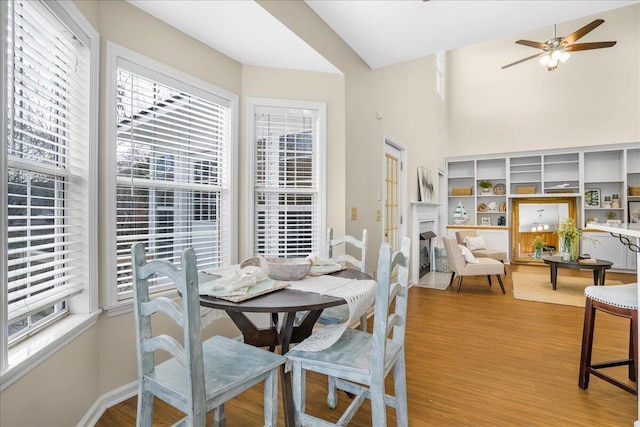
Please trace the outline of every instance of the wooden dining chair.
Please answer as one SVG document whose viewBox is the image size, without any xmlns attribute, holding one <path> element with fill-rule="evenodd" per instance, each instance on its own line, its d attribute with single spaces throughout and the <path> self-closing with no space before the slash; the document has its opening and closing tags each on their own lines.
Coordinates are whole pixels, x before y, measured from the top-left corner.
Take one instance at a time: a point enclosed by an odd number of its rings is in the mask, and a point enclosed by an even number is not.
<svg viewBox="0 0 640 427">
<path fill-rule="evenodd" d="M 146 261 L 146 252 L 143 243 L 135 243 L 132 247 L 135 322 L 137 335 L 138 393 L 137 426 L 152 426 L 154 395 L 187 415 L 178 425 L 193 426 L 205 426 L 207 413 L 215 409 L 214 426 L 225 426 L 224 403 L 256 384 L 264 381 L 264 416 L 265 426 L 277 426 L 278 388 L 278 369 L 285 361 L 284 357 L 222 336 L 215 336 L 203 342 L 201 336 L 198 283 L 196 256 L 193 249 L 185 249 L 181 255 L 181 270 L 165 260 Z M 172 281 L 181 295 L 182 308 L 168 297 L 149 298 L 148 282 L 151 277 L 165 277 Z M 153 335 L 151 317 L 157 313 L 164 313 L 182 328 L 182 343 L 165 334 Z M 168 352 L 173 357 L 156 365 L 156 355 L 158 351 Z"/>
<path fill-rule="evenodd" d="M 368 244 L 367 229 L 363 229 L 361 241 L 351 235 L 347 235 L 337 238 L 333 238 L 333 229 L 328 227 L 327 234 L 327 258 L 332 259 L 334 262 L 355 267 L 361 271 L 366 273 L 366 255 Z M 324 310 L 319 318 L 317 322 L 325 325 L 342 323 L 348 319 L 350 314 L 349 309 L 347 305 L 342 305 Z M 333 249 L 341 245 L 351 245 L 361 251 L 360 260 L 351 255 L 346 253 L 334 256 Z M 363 332 L 367 330 L 367 321 L 368 313 L 365 312 L 360 319 L 360 328 Z"/>
<path fill-rule="evenodd" d="M 296 420 L 296 426 L 302 425 L 306 426 L 329 425 L 344 426 L 348 424 L 366 398 L 371 400 L 372 425 L 376 427 L 387 427 L 386 406 L 396 408 L 396 425 L 400 427 L 408 426 L 407 402 L 404 349 L 407 307 L 410 239 L 406 236 L 401 243 L 401 251 L 392 252 L 389 243 L 383 243 L 380 249 L 377 273 L 377 285 L 373 332 L 372 334 L 355 329 L 348 328 L 335 344 L 323 350 L 317 351 L 290 350 L 285 356 L 292 363 L 294 404 Z M 326 375 L 331 379 L 327 401 L 328 407 L 335 408 L 337 404 L 337 388 L 354 395 L 353 399 L 338 421 L 334 424 L 305 413 L 306 393 L 306 371 L 315 372 Z M 394 396 L 387 394 L 385 390 L 385 379 L 392 369 L 394 377 Z M 397 266 L 396 280 L 392 283 L 391 276 Z M 395 302 L 395 310 L 390 314 L 389 306 Z"/>
</svg>

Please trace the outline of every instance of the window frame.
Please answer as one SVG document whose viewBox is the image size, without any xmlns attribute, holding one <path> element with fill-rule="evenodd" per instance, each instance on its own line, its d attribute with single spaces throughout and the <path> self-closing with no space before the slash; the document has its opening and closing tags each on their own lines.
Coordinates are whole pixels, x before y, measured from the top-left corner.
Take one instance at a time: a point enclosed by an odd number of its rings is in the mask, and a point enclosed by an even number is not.
<svg viewBox="0 0 640 427">
<path fill-rule="evenodd" d="M 43 3 L 74 33 L 85 41 L 88 51 L 89 77 L 87 91 L 87 105 L 82 106 L 88 108 L 88 136 L 86 153 L 88 166 L 88 171 L 85 176 L 87 197 L 81 203 L 86 207 L 87 217 L 81 225 L 86 228 L 87 267 L 86 282 L 80 284 L 83 291 L 67 299 L 69 314 L 8 348 L 8 332 L 6 327 L 0 328 L 0 391 L 5 389 L 19 378 L 62 348 L 97 322 L 100 311 L 98 307 L 98 152 L 100 35 L 72 2 L 52 0 Z M 1 311 L 0 324 L 8 325 L 8 312 L 6 308 L 8 301 L 8 268 L 4 254 L 0 259 L 0 304 L 4 307 Z M 7 0 L 0 3 L 1 20 L 3 24 L 1 45 L 4 65 L 8 63 L 8 43 L 9 29 L 6 18 L 9 8 Z M 7 211 L 0 215 L 0 243 L 3 252 L 7 246 L 7 230 L 8 224 Z M 6 125 L 8 118 L 8 109 L 4 108 L 0 113 L 0 119 L 3 124 L 0 128 L 0 138 L 6 142 L 8 137 Z M 8 75 L 3 66 L 1 94 L 2 99 L 7 99 Z M 0 152 L 0 165 L 7 172 L 8 160 L 4 147 Z M 7 200 L 8 193 L 6 185 L 0 185 L 0 198 Z"/>
<path fill-rule="evenodd" d="M 117 103 L 116 90 L 117 71 L 120 61 L 124 61 L 142 75 L 149 76 L 146 73 L 172 79 L 180 83 L 182 91 L 186 86 L 195 95 L 202 93 L 214 96 L 229 104 L 230 118 L 229 156 L 228 160 L 229 176 L 229 201 L 230 205 L 229 220 L 229 232 L 230 240 L 227 244 L 230 262 L 237 263 L 238 193 L 237 185 L 238 179 L 237 165 L 238 147 L 238 112 L 239 98 L 237 94 L 219 87 L 110 41 L 106 43 L 106 70 L 105 93 L 106 104 L 105 121 L 105 155 L 101 162 L 105 173 L 105 190 L 103 200 L 103 212 L 116 213 L 117 175 L 116 166 L 117 152 L 117 145 L 110 142 L 116 140 L 117 113 L 114 107 Z M 115 215 L 107 215 L 104 225 L 104 249 L 103 260 L 104 264 L 105 302 L 103 308 L 111 317 L 133 311 L 133 299 L 118 300 L 116 251 L 117 245 L 117 227 Z M 177 295 L 174 288 L 158 291 L 154 295 Z"/>
<path fill-rule="evenodd" d="M 256 233 L 254 220 L 255 213 L 256 146 L 255 123 L 255 115 L 256 107 L 313 110 L 317 111 L 319 123 L 318 152 L 317 178 L 318 184 L 318 221 L 316 226 L 317 246 L 319 253 L 326 253 L 326 203 L 326 181 L 327 119 L 326 104 L 320 102 L 250 97 L 247 101 L 247 178 L 247 222 L 246 251 L 245 258 L 255 256 L 254 252 Z"/>
</svg>

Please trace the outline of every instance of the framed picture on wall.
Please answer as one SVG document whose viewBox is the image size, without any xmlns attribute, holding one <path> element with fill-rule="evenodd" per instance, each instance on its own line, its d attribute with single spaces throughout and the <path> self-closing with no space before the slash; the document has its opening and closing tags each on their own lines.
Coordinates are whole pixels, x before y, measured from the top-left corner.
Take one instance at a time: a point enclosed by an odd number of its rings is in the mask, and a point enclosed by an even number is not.
<svg viewBox="0 0 640 427">
<path fill-rule="evenodd" d="M 588 207 L 595 208 L 600 208 L 601 206 L 600 189 L 591 188 L 589 189 L 585 189 L 585 207 L 590 208 Z"/>
<path fill-rule="evenodd" d="M 631 223 L 640 223 L 640 201 L 629 201 L 628 204 L 628 222 Z"/>
<path fill-rule="evenodd" d="M 490 217 L 482 217 L 481 220 L 481 225 L 491 225 L 491 221 Z"/>
<path fill-rule="evenodd" d="M 434 184 L 432 175 L 430 170 L 422 166 L 418 166 L 418 178 L 420 197 L 420 202 L 430 202 L 433 200 L 434 192 Z"/>
</svg>

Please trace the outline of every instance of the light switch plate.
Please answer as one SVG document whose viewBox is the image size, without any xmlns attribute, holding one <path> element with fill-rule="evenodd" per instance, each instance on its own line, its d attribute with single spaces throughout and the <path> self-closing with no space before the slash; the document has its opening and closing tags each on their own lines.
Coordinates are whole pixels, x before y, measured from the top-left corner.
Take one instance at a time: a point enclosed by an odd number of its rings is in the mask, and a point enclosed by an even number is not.
<svg viewBox="0 0 640 427">
<path fill-rule="evenodd" d="M 356 207 L 352 207 L 351 210 L 351 216 L 350 214 L 351 220 L 356 220 L 357 218 L 357 209 Z"/>
</svg>

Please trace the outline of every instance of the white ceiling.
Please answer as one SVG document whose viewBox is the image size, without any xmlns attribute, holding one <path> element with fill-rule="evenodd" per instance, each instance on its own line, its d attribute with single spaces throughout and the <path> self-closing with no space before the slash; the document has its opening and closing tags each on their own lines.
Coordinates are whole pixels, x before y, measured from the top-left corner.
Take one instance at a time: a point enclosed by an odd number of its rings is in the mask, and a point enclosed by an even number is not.
<svg viewBox="0 0 640 427">
<path fill-rule="evenodd" d="M 585 0 L 482 1 L 434 0 L 427 1 L 417 0 L 304 0 L 371 68 L 377 68 L 497 38 L 520 34 L 532 30 L 640 2 L 640 0 Z M 161 20 L 243 64 L 334 73 L 340 71 L 254 1 L 240 0 L 127 0 L 132 4 Z"/>
</svg>

